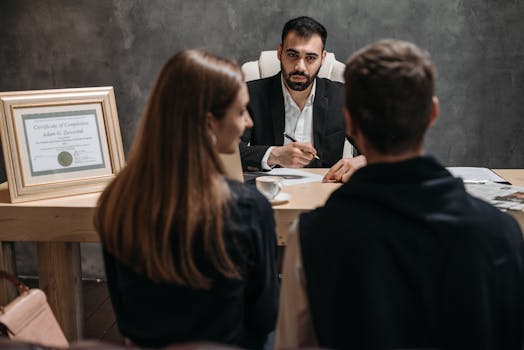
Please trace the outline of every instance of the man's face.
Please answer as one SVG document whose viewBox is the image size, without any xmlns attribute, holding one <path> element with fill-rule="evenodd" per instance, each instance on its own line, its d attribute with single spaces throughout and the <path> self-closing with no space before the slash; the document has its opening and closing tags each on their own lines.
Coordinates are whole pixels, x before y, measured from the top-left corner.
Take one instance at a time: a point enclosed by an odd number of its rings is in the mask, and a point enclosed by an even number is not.
<svg viewBox="0 0 524 350">
<path fill-rule="evenodd" d="M 278 46 L 278 57 L 281 63 L 281 71 L 286 85 L 289 89 L 297 91 L 304 91 L 312 84 L 318 73 L 325 57 L 326 53 L 323 49 L 322 41 L 320 35 L 313 35 L 308 39 L 298 36 L 296 32 L 292 31 L 286 35 L 283 43 Z"/>
</svg>

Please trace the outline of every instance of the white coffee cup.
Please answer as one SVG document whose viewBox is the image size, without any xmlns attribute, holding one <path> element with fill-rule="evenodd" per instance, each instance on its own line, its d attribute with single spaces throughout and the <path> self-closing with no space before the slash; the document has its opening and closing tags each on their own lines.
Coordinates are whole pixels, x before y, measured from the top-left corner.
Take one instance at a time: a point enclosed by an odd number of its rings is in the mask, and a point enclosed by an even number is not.
<svg viewBox="0 0 524 350">
<path fill-rule="evenodd" d="M 278 176 L 262 176 L 256 178 L 256 186 L 259 191 L 269 200 L 273 199 L 281 192 L 283 183 L 283 178 Z"/>
</svg>

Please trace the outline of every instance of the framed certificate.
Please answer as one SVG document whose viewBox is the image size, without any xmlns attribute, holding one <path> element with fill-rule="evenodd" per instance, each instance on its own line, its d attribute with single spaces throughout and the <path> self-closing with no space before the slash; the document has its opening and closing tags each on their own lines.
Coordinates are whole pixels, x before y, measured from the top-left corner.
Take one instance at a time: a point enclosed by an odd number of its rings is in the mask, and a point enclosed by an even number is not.
<svg viewBox="0 0 524 350">
<path fill-rule="evenodd" d="M 17 202 L 101 191 L 123 166 L 125 162 L 113 88 L 109 87 L 30 91 L 0 93 L 0 128 L 11 202 Z"/>
</svg>

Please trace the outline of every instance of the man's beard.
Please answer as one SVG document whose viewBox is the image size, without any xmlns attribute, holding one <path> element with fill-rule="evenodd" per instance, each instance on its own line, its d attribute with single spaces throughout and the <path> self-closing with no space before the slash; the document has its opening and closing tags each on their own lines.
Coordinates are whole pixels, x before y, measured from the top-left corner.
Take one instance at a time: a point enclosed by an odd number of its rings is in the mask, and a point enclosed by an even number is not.
<svg viewBox="0 0 524 350">
<path fill-rule="evenodd" d="M 304 91 L 310 86 L 317 76 L 320 68 L 312 75 L 307 74 L 303 72 L 294 71 L 288 74 L 284 69 L 283 65 L 281 63 L 281 71 L 287 86 L 292 90 L 297 91 Z M 306 78 L 306 81 L 302 82 L 295 82 L 291 80 L 291 76 L 302 76 Z"/>
</svg>

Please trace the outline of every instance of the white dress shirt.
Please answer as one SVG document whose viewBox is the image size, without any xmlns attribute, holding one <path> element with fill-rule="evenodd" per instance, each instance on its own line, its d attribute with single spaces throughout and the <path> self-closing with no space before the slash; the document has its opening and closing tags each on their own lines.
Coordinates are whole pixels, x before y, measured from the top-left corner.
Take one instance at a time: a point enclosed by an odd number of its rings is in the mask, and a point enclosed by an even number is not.
<svg viewBox="0 0 524 350">
<path fill-rule="evenodd" d="M 285 133 L 291 136 L 299 142 L 309 142 L 313 144 L 313 105 L 316 89 L 316 81 L 315 79 L 310 93 L 302 110 L 298 106 L 285 86 L 282 80 L 282 89 L 284 98 L 285 116 Z M 284 137 L 284 145 L 293 142 Z"/>
<path fill-rule="evenodd" d="M 307 99 L 304 108 L 301 110 L 291 96 L 281 76 L 281 81 L 284 101 L 285 119 L 285 127 L 284 131 L 286 134 L 291 136 L 299 142 L 310 142 L 314 148 L 313 133 L 313 106 L 316 89 L 316 78 L 313 82 L 313 86 Z M 268 148 L 261 161 L 261 165 L 262 169 L 269 170 L 271 169 L 267 162 L 270 154 L 274 146 Z M 284 137 L 284 145 L 293 142 Z"/>
</svg>

